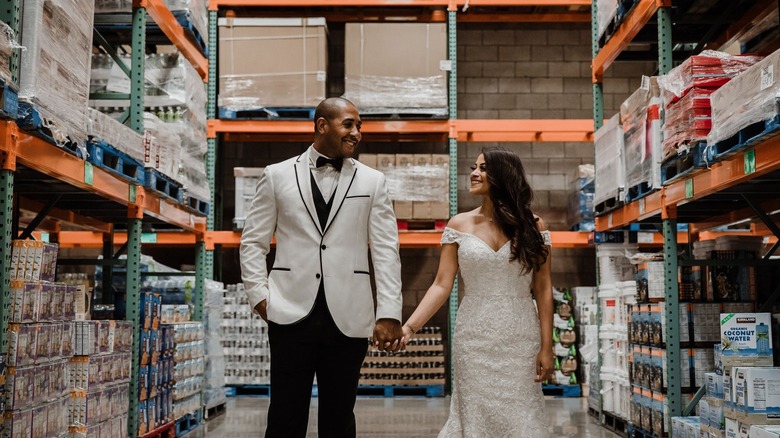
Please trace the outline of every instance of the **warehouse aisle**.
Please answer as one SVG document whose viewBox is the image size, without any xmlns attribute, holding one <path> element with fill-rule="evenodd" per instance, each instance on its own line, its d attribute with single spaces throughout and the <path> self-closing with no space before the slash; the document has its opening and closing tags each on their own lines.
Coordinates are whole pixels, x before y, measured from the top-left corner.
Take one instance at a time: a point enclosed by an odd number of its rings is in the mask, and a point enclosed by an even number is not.
<svg viewBox="0 0 780 438">
<path fill-rule="evenodd" d="M 445 421 L 448 413 L 449 398 L 359 398 L 356 411 L 358 426 L 358 437 L 415 438 L 434 438 Z M 265 426 L 265 413 L 269 402 L 267 398 L 244 398 L 229 398 L 227 414 L 214 419 L 191 434 L 193 438 L 210 437 L 259 438 Z M 597 425 L 594 419 L 587 414 L 587 399 L 573 398 L 547 398 L 546 403 L 547 411 L 554 422 L 554 437 L 606 438 L 617 438 L 618 436 Z M 316 437 L 316 398 L 311 411 L 309 437 Z"/>
</svg>

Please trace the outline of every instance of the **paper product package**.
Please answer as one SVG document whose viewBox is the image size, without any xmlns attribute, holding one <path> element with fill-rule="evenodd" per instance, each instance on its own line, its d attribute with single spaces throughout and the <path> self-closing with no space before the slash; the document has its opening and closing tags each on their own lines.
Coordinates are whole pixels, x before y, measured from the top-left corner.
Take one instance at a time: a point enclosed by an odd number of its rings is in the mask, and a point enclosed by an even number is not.
<svg viewBox="0 0 780 438">
<path fill-rule="evenodd" d="M 752 425 L 754 421 L 780 421 L 780 368 L 772 368 L 746 367 L 737 369 L 735 386 L 736 392 L 736 410 L 744 416 L 737 418 Z"/>
<path fill-rule="evenodd" d="M 347 23 L 345 45 L 345 97 L 354 103 L 360 109 L 361 114 L 405 112 L 419 112 L 443 116 L 447 115 L 447 76 L 445 71 L 440 70 L 440 61 L 447 60 L 447 32 L 445 23 Z"/>
<path fill-rule="evenodd" d="M 234 110 L 255 110 L 267 107 L 315 107 L 326 97 L 327 47 L 327 28 L 324 18 L 292 18 L 276 19 L 254 18 L 220 18 L 218 22 L 219 28 L 219 107 Z M 270 62 L 257 63 L 258 59 L 274 60 Z"/>
<path fill-rule="evenodd" d="M 771 313 L 723 313 L 720 315 L 721 325 L 722 360 L 725 367 L 734 366 L 771 366 L 773 361 L 772 350 Z"/>
<path fill-rule="evenodd" d="M 780 425 L 752 425 L 750 429 L 749 436 L 751 438 L 780 438 Z"/>
<path fill-rule="evenodd" d="M 94 2 L 87 0 L 30 0 L 25 2 L 23 10 L 21 43 L 25 48 L 21 55 L 19 101 L 30 102 L 42 117 L 44 125 L 50 129 L 55 140 L 59 144 L 70 142 L 77 144 L 83 149 L 87 136 L 89 80 L 93 30 Z M 19 113 L 22 118 L 27 114 Z"/>
</svg>

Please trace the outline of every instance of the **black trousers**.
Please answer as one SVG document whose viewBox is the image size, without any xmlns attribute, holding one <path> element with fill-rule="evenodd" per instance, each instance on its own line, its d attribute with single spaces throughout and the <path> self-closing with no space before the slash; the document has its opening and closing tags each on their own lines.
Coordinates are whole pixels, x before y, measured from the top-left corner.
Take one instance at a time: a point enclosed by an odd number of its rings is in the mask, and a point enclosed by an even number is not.
<svg viewBox="0 0 780 438">
<path fill-rule="evenodd" d="M 348 338 L 338 329 L 327 307 L 323 286 L 321 282 L 314 308 L 308 316 L 295 324 L 281 325 L 269 322 L 269 338 L 271 353 L 271 399 L 268 415 L 268 423 L 265 438 L 306 438 L 313 381 L 317 377 L 319 403 L 318 416 L 318 433 L 320 438 L 355 438 L 356 434 L 354 408 L 360 371 L 368 346 L 367 338 Z"/>
</svg>

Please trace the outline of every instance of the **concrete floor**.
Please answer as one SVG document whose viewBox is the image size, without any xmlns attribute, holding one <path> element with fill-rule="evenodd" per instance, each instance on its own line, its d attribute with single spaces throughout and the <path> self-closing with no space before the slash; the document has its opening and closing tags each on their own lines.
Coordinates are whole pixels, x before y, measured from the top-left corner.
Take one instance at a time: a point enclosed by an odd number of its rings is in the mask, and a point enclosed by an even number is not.
<svg viewBox="0 0 780 438">
<path fill-rule="evenodd" d="M 435 438 L 447 418 L 449 402 L 449 397 L 444 398 L 359 398 L 356 407 L 358 437 L 385 438 Z M 240 397 L 228 399 L 227 413 L 213 419 L 189 434 L 193 438 L 213 437 L 240 438 L 258 438 L 263 436 L 269 399 L 261 398 Z M 617 438 L 618 436 L 598 425 L 593 417 L 587 414 L 587 398 L 551 398 L 547 397 L 546 402 L 547 410 L 554 425 L 553 437 L 610 438 Z M 313 399 L 311 411 L 308 437 L 316 437 L 316 419 L 317 399 Z"/>
</svg>

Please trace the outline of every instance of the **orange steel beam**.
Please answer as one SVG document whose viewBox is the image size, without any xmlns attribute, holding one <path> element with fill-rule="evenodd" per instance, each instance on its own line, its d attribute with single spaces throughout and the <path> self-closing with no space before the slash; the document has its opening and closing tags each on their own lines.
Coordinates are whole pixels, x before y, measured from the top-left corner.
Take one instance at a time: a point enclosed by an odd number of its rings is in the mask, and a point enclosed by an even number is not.
<svg viewBox="0 0 780 438">
<path fill-rule="evenodd" d="M 86 182 L 87 163 L 60 148 L 32 135 L 19 130 L 16 134 L 18 139 L 15 143 L 10 144 L 3 142 L 0 146 L 0 150 L 16 156 L 16 161 L 37 171 L 56 178 L 78 188 L 124 205 L 133 205 L 130 201 L 129 184 L 111 173 L 96 166 L 88 165 L 92 170 L 92 185 Z M 168 200 L 149 192 L 145 192 L 142 187 L 138 187 L 136 205 L 149 215 L 171 224 L 187 230 L 196 231 L 205 226 L 206 218 L 194 215 Z M 7 133 L 16 129 L 16 125 L 11 122 L 0 122 L 0 138 L 4 138 Z"/>
<path fill-rule="evenodd" d="M 721 215 L 710 218 L 699 224 L 700 229 L 708 229 L 744 221 L 747 220 L 759 220 L 752 208 L 747 207 L 742 209 L 727 212 Z M 770 212 L 780 210 L 780 199 L 776 199 L 759 204 L 761 209 L 766 212 Z M 772 234 L 765 228 L 766 234 Z M 763 226 L 763 223 L 753 224 Z M 757 233 L 754 235 L 762 235 Z"/>
<path fill-rule="evenodd" d="M 109 232 L 112 224 L 110 224 L 63 209 L 59 208 L 54 208 L 48 213 L 48 217 L 64 222 L 75 225 L 83 229 L 89 229 L 98 232 Z M 20 209 L 36 213 L 40 211 L 45 207 L 44 203 L 22 197 L 18 197 L 18 203 Z"/>
<path fill-rule="evenodd" d="M 535 14 L 531 13 L 527 14 L 513 13 L 500 14 L 492 13 L 467 13 L 459 15 L 457 19 L 458 23 L 487 23 L 502 22 L 525 23 L 583 23 L 592 21 L 590 12 L 585 13 L 543 13 Z"/>
<path fill-rule="evenodd" d="M 208 60 L 185 34 L 183 29 L 174 16 L 162 0 L 134 0 L 134 6 L 139 7 L 143 7 L 172 43 L 194 67 L 204 81 L 208 81 Z"/>
<path fill-rule="evenodd" d="M 86 231 L 62 231 L 58 234 L 60 248 L 103 248 L 103 233 Z M 442 232 L 422 232 L 399 232 L 399 239 L 401 248 L 434 248 L 440 246 Z M 560 248 L 586 248 L 592 246 L 593 236 L 591 232 L 551 231 L 553 247 Z M 145 233 L 146 239 L 153 240 L 153 243 L 143 243 L 164 246 L 190 246 L 196 243 L 196 234 L 187 232 L 159 232 L 157 233 Z M 229 248 L 237 248 L 240 244 L 241 233 L 232 231 L 210 231 L 205 233 L 210 241 L 214 244 Z M 126 243 L 127 235 L 123 232 L 115 232 L 114 237 L 114 245 L 118 246 Z"/>
<path fill-rule="evenodd" d="M 540 6 L 591 6 L 591 0 L 454 0 L 335 0 L 329 0 L 317 6 L 356 6 L 377 7 L 400 6 L 429 7 L 433 6 L 446 7 L 451 5 L 462 6 L 468 1 L 469 6 L 503 6 L 507 7 Z M 210 0 L 210 10 L 221 7 L 229 6 L 234 7 L 305 7 L 316 6 L 312 0 Z"/>
<path fill-rule="evenodd" d="M 310 143 L 313 139 L 313 134 L 309 133 L 282 134 L 244 133 L 225 133 L 222 138 L 226 142 L 245 142 L 252 143 L 287 142 L 306 142 Z M 404 133 L 372 133 L 368 134 L 364 133 L 362 143 L 375 142 L 443 142 L 447 141 L 447 133 L 414 134 Z"/>
<path fill-rule="evenodd" d="M 660 7 L 671 7 L 671 0 L 640 0 L 608 42 L 601 48 L 592 63 L 593 82 L 596 83 L 602 82 L 604 72 L 611 65 L 656 12 Z"/>
<path fill-rule="evenodd" d="M 309 140 L 313 139 L 314 133 L 314 125 L 312 121 L 306 120 L 299 121 L 279 120 L 257 120 L 241 121 L 210 119 L 208 123 L 207 133 L 209 138 L 214 138 L 219 133 L 262 134 L 271 134 L 279 136 L 279 141 L 284 141 L 284 135 L 306 135 Z M 363 122 L 361 132 L 365 134 L 383 134 L 387 133 L 408 134 L 438 134 L 447 133 L 449 129 L 448 120 L 386 121 L 376 121 L 370 120 Z"/>
<path fill-rule="evenodd" d="M 538 120 L 528 119 L 526 120 L 456 120 L 455 125 L 455 135 L 459 142 L 495 142 L 502 141 L 525 142 L 593 142 L 593 121 L 589 119 L 555 120 Z"/>
<path fill-rule="evenodd" d="M 666 187 L 666 203 L 670 205 L 674 204 L 681 205 L 694 200 L 699 199 L 727 188 L 773 171 L 780 169 L 780 135 L 776 135 L 754 147 L 756 168 L 754 173 L 745 174 L 745 154 L 742 152 L 713 165 L 710 170 L 704 170 L 694 174 L 690 178 L 679 180 Z M 686 198 L 686 182 L 689 179 L 693 181 L 693 198 Z"/>
<path fill-rule="evenodd" d="M 595 225 L 596 231 L 607 231 L 611 229 L 622 227 L 654 215 L 658 215 L 662 206 L 662 190 L 651 194 L 644 198 L 628 204 L 609 213 L 599 216 L 595 218 Z"/>
</svg>

